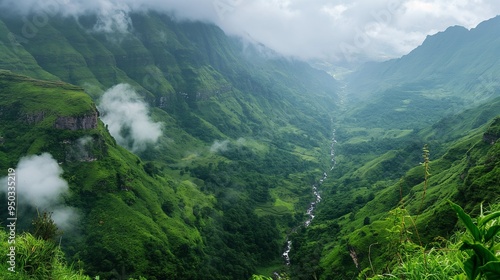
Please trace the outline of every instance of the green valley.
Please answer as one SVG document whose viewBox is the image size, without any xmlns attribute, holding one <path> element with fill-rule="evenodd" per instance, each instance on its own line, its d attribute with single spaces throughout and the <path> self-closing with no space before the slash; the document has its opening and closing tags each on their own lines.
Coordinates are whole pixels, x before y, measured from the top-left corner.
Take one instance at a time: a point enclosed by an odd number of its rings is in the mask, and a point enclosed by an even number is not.
<svg viewBox="0 0 500 280">
<path fill-rule="evenodd" d="M 459 251 L 460 238 L 466 238 L 457 224 L 457 216 L 447 201 L 459 203 L 468 212 L 477 215 L 481 205 L 497 209 L 499 201 L 497 191 L 499 185 L 498 162 L 498 120 L 500 105 L 495 78 L 486 83 L 483 79 L 469 78 L 472 72 L 477 71 L 488 77 L 496 77 L 498 73 L 496 68 L 482 65 L 497 56 L 492 55 L 461 61 L 464 52 L 474 53 L 491 48 L 498 25 L 498 18 L 494 18 L 469 31 L 456 34 L 457 27 L 427 38 L 423 45 L 402 58 L 380 63 L 368 64 L 346 78 L 346 96 L 352 99 L 338 123 L 337 167 L 323 186 L 322 203 L 318 205 L 316 219 L 312 226 L 297 233 L 292 239 L 296 250 L 292 258 L 292 275 L 298 279 L 352 279 L 427 278 L 440 279 L 466 276 L 461 263 L 468 255 L 436 257 L 431 252 L 443 250 Z M 437 41 L 451 46 L 440 55 L 440 49 L 432 47 Z M 477 65 L 477 68 L 450 66 L 458 63 Z M 435 59 L 446 60 L 438 65 L 424 63 Z M 439 83 L 427 81 L 430 77 L 442 79 Z M 457 52 L 457 57 L 449 58 L 451 52 Z M 437 274 L 440 266 L 444 270 Z"/>
<path fill-rule="evenodd" d="M 483 214 L 499 210 L 500 96 L 496 77 L 500 74 L 497 62 L 499 18 L 490 19 L 471 30 L 453 27 L 427 38 L 421 46 L 402 58 L 364 65 L 339 80 L 305 62 L 280 55 L 262 45 L 227 35 L 214 24 L 179 19 L 172 15 L 153 11 L 127 12 L 127 25 L 104 26 L 99 16 L 88 12 L 79 16 L 50 15 L 42 22 L 39 14 L 0 15 L 0 164 L 2 188 L 16 175 L 16 272 L 9 271 L 9 255 L 2 253 L 0 279 L 366 279 L 443 277 L 465 279 L 475 273 L 494 280 L 499 226 L 494 217 L 480 225 Z M 0 211 L 0 220 L 6 231 L 0 233 L 2 252 L 9 251 L 12 233 L 7 226 L 11 212 Z M 469 243 L 471 224 L 475 222 L 484 236 Z M 2 189 L 3 209 L 13 195 Z M 490 248 L 478 249 L 489 241 Z"/>
<path fill-rule="evenodd" d="M 6 16 L 1 19 L 6 33 L 1 45 L 10 60 L 4 60 L 2 77 L 1 169 L 15 168 L 19 160 L 29 161 L 28 155 L 51 157 L 61 168 L 69 191 L 60 194 L 58 202 L 76 209 L 75 224 L 63 232 L 61 245 L 70 262 L 80 262 L 86 274 L 97 275 L 103 279 L 118 279 L 141 276 L 150 279 L 246 279 L 259 270 L 284 269 L 281 254 L 286 233 L 302 220 L 312 194 L 309 185 L 322 175 L 327 159 L 328 138 L 331 132 L 331 109 L 335 107 L 337 82 L 324 72 L 312 68 L 303 62 L 285 59 L 267 50 L 261 50 L 226 35 L 216 26 L 193 22 L 176 22 L 163 14 L 131 14 L 135 28 L 125 33 L 111 34 L 93 31 L 94 17 L 54 18 L 36 30 L 36 36 L 23 38 L 24 22 Z M 54 205 L 38 205 L 19 205 L 23 217 L 18 228 L 27 231 L 37 211 L 53 211 Z"/>
</svg>

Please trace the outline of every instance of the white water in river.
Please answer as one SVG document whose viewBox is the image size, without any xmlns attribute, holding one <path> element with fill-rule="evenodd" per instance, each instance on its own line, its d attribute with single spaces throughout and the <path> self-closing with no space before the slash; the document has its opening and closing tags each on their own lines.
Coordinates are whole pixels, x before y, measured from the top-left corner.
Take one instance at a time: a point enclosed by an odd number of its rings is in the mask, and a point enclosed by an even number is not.
<svg viewBox="0 0 500 280">
<path fill-rule="evenodd" d="M 321 199 L 319 188 L 327 178 L 328 176 L 327 172 L 324 172 L 322 177 L 319 182 L 312 185 L 312 189 L 315 200 L 311 202 L 309 207 L 306 212 L 307 218 L 302 225 L 307 228 L 312 222 L 314 218 L 314 211 L 318 203 L 320 203 Z M 333 170 L 336 164 L 335 155 L 335 146 L 337 142 L 335 136 L 335 129 L 333 129 L 330 150 L 331 167 L 330 167 L 329 171 Z M 287 238 L 286 245 L 284 251 L 282 255 L 286 265 L 290 265 L 290 259 L 289 254 L 292 248 L 292 241 Z M 295 232 L 301 225 L 292 229 L 291 233 Z"/>
</svg>

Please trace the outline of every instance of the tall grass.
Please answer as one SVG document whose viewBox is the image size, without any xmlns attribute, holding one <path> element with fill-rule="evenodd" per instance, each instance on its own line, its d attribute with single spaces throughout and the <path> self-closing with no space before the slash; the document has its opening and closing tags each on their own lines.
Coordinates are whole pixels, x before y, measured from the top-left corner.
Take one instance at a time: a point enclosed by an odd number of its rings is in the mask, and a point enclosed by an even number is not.
<svg viewBox="0 0 500 280">
<path fill-rule="evenodd" d="M 499 250 L 500 214 L 500 203 L 492 205 L 490 211 L 486 213 L 481 212 L 477 218 L 472 218 L 461 209 L 458 205 L 451 203 L 452 207 L 457 213 L 465 227 L 466 231 L 457 231 L 448 241 L 437 243 L 422 254 L 423 247 L 406 238 L 399 246 L 400 262 L 390 269 L 388 273 L 368 278 L 373 280 L 388 279 L 407 279 L 411 280 L 424 279 L 453 279 L 457 280 L 494 279 L 500 279 L 500 261 L 496 254 Z"/>
<path fill-rule="evenodd" d="M 56 280 L 92 280 L 89 276 L 84 275 L 82 271 L 75 271 L 72 267 L 67 265 L 64 260 L 64 255 L 60 248 L 53 242 L 34 237 L 31 233 L 22 233 L 17 236 L 15 245 L 16 251 L 16 260 L 15 273 L 8 270 L 5 254 L 2 253 L 0 267 L 0 279 L 11 280 L 53 279 Z M 13 244 L 8 244 L 6 232 L 0 230 L 0 248 L 3 253 Z"/>
</svg>

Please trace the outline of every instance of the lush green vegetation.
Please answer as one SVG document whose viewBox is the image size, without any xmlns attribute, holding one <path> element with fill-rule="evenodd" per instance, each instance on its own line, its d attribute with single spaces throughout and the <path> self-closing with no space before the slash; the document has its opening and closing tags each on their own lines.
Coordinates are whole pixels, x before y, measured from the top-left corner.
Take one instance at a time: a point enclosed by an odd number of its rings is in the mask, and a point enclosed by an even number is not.
<svg viewBox="0 0 500 280">
<path fill-rule="evenodd" d="M 145 276 L 149 279 L 244 279 L 259 271 L 271 274 L 273 269 L 282 269 L 281 249 L 286 233 L 300 222 L 312 196 L 309 185 L 320 177 L 328 159 L 327 148 L 331 127 L 330 110 L 335 107 L 336 81 L 326 74 L 300 62 L 262 54 L 259 50 L 227 36 L 217 27 L 199 23 L 174 21 L 166 15 L 152 14 L 132 14 L 134 29 L 115 38 L 110 34 L 91 31 L 97 18 L 86 15 L 78 19 L 54 17 L 31 38 L 23 38 L 23 21 L 6 15 L 0 16 L 3 29 L 11 35 L 2 37 L 2 46 L 15 62 L 3 61 L 2 67 L 14 72 L 1 71 L 2 119 L 0 126 L 0 166 L 3 170 L 16 165 L 22 156 L 49 152 L 64 170 L 63 178 L 69 183 L 70 193 L 64 197 L 65 203 L 80 210 L 81 220 L 74 230 L 65 232 L 61 247 L 71 261 L 81 261 L 87 275 L 98 275 L 104 279 Z M 129 83 L 150 106 L 152 119 L 162 124 L 163 135 L 155 145 L 150 145 L 136 157 L 118 145 L 101 122 L 91 129 L 61 130 L 54 126 L 58 117 L 75 118 L 96 113 L 96 104 L 105 90 L 118 83 Z M 47 82 L 13 74 L 20 73 L 36 78 L 61 81 Z M 91 140 L 82 150 L 79 144 L 81 139 Z M 26 216 L 35 216 L 35 209 L 25 209 Z"/>
<path fill-rule="evenodd" d="M 498 218 L 500 214 L 498 210 L 499 204 L 494 204 L 488 212 L 483 212 L 481 204 L 481 211 L 475 221 L 457 204 L 450 202 L 451 208 L 455 211 L 466 230 L 458 230 L 448 241 L 442 238 L 431 244 L 429 249 L 415 243 L 415 237 L 412 238 L 411 225 L 405 225 L 405 220 L 412 217 L 404 217 L 405 211 L 396 211 L 404 216 L 399 216 L 400 223 L 391 228 L 391 233 L 396 234 L 401 237 L 397 244 L 396 252 L 398 260 L 397 264 L 390 268 L 389 272 L 371 277 L 369 279 L 487 279 L 497 279 L 499 275 L 500 263 L 495 255 L 498 241 Z M 361 272 L 359 278 L 373 272 L 368 268 Z"/>
<path fill-rule="evenodd" d="M 456 217 L 447 202 L 451 199 L 473 215 L 478 215 L 480 203 L 497 204 L 499 195 L 498 113 L 500 109 L 500 100 L 496 97 L 483 104 L 470 102 L 466 105 L 461 103 L 472 96 L 499 96 L 497 87 L 481 88 L 478 80 L 462 78 L 471 84 L 466 92 L 458 85 L 442 93 L 443 85 L 429 82 L 408 83 L 408 79 L 401 79 L 393 83 L 386 82 L 399 75 L 407 75 L 404 71 L 383 70 L 389 65 L 403 67 L 414 67 L 402 62 L 418 55 L 419 49 L 402 59 L 371 66 L 351 78 L 372 77 L 372 95 L 362 95 L 371 91 L 368 87 L 350 97 L 366 97 L 365 103 L 351 103 L 337 125 L 337 166 L 323 187 L 323 200 L 318 209 L 314 224 L 293 236 L 295 253 L 292 257 L 292 275 L 298 279 L 346 279 L 391 274 L 395 277 L 410 277 L 409 271 L 413 271 L 413 279 L 422 279 L 436 274 L 448 278 L 465 272 L 462 268 L 463 254 L 457 251 L 460 245 L 454 240 Z M 430 149 L 430 178 L 425 179 L 420 150 L 426 143 Z M 449 271 L 428 271 L 418 264 L 426 263 L 427 258 L 436 260 L 436 264 L 433 269 L 439 269 L 438 263 L 449 264 Z M 360 90 L 364 80 L 349 90 Z M 486 71 L 487 75 L 495 75 L 496 67 Z M 469 73 L 481 69 L 462 68 Z M 394 244 L 401 244 L 403 251 L 398 251 Z M 429 71 L 436 71 L 441 68 L 435 65 Z M 453 248 L 453 254 L 442 251 Z M 402 240 L 408 240 L 412 242 L 403 244 Z M 424 43 L 423 48 L 430 47 Z"/>
<path fill-rule="evenodd" d="M 58 246 L 46 240 L 55 230 L 43 215 L 34 234 L 22 233 L 38 210 L 28 205 L 21 205 L 19 227 L 20 270 L 18 275 L 4 274 L 0 277 L 89 279 L 98 276 L 102 279 L 268 279 L 276 272 L 284 279 L 425 278 L 430 279 L 492 277 L 496 270 L 497 216 L 482 215 L 481 202 L 497 211 L 500 171 L 500 101 L 493 82 L 465 78 L 482 72 L 495 76 L 498 67 L 486 63 L 494 60 L 481 56 L 469 70 L 456 60 L 482 45 L 499 43 L 482 36 L 472 45 L 460 39 L 446 55 L 429 57 L 436 60 L 431 67 L 413 65 L 442 42 L 469 33 L 459 28 L 429 38 L 420 49 L 397 61 L 368 66 L 350 77 L 362 81 L 347 88 L 350 98 L 367 98 L 365 103 L 347 103 L 338 111 L 337 100 L 338 82 L 320 70 L 226 36 L 218 27 L 197 22 L 180 22 L 158 13 L 130 14 L 134 28 L 122 34 L 92 31 L 97 18 L 91 14 L 77 19 L 53 17 L 30 38 L 23 38 L 23 20 L 0 14 L 0 69 L 0 93 L 0 171 L 16 166 L 23 156 L 50 153 L 60 166 L 70 191 L 61 197 L 63 204 L 78 209 L 78 223 L 63 233 Z M 106 89 L 119 83 L 129 83 L 148 104 L 152 121 L 161 122 L 163 135 L 136 155 L 119 146 L 97 116 L 96 104 Z M 331 165 L 330 149 L 332 128 L 336 128 L 335 167 L 321 186 L 322 201 L 317 205 L 313 225 L 299 228 L 312 198 L 311 187 Z M 292 240 L 291 265 L 287 267 L 280 258 L 286 236 Z M 470 233 L 456 227 L 459 217 Z M 36 253 L 36 267 L 25 260 Z M 451 78 L 455 68 L 466 69 Z M 3 247 L 7 246 L 5 233 L 1 233 Z M 494 56 L 495 47 L 485 53 Z M 480 29 L 488 33 L 490 24 Z"/>
<path fill-rule="evenodd" d="M 282 153 L 275 149 L 258 156 L 246 147 L 230 147 L 226 155 L 229 162 L 222 161 L 215 165 L 197 165 L 191 168 L 187 166 L 182 170 L 184 179 L 175 180 L 163 173 L 157 163 L 145 163 L 116 144 L 100 123 L 97 129 L 69 131 L 56 130 L 45 118 L 63 113 L 54 105 L 39 123 L 28 125 L 19 120 L 24 111 L 14 111 L 1 123 L 2 127 L 17 126 L 15 130 L 4 130 L 2 148 L 4 167 L 16 165 L 15 159 L 23 155 L 24 146 L 19 145 L 32 143 L 29 149 L 33 155 L 48 150 L 64 167 L 64 176 L 71 188 L 71 194 L 65 202 L 82 210 L 81 228 L 65 233 L 63 246 L 72 259 L 82 261 L 88 274 L 97 274 L 104 278 L 145 276 L 149 279 L 177 277 L 188 279 L 246 278 L 250 276 L 257 266 L 279 257 L 281 235 L 275 218 L 267 215 L 260 217 L 254 213 L 256 202 L 266 202 L 272 199 L 268 191 L 278 180 L 270 171 L 260 176 L 255 163 L 269 161 L 277 162 Z M 7 103 L 17 96 L 7 89 L 14 84 L 20 93 L 31 94 L 22 87 L 35 89 L 44 83 L 4 72 L 3 101 Z M 86 157 L 82 158 L 72 154 L 78 142 L 84 136 L 90 137 L 92 143 L 86 148 Z M 51 89 L 59 102 L 72 102 L 65 98 L 66 89 L 62 87 Z M 294 172 L 293 165 L 282 160 L 278 166 L 283 166 L 284 171 Z M 80 92 L 85 102 L 77 103 L 83 107 L 87 101 L 89 111 L 96 109 L 85 95 Z M 295 157 L 290 157 L 291 162 L 299 162 Z M 23 139 L 22 143 L 13 140 Z M 61 110 L 68 109 L 65 104 Z M 17 83 L 21 79 L 25 84 Z"/>
<path fill-rule="evenodd" d="M 474 216 L 479 215 L 479 204 L 498 204 L 498 138 L 498 116 L 500 109 L 497 86 L 492 77 L 498 76 L 498 67 L 491 67 L 491 59 L 498 57 L 487 47 L 481 51 L 484 42 L 497 45 L 496 28 L 500 20 L 495 18 L 470 31 L 457 27 L 427 38 L 423 45 L 400 59 L 367 65 L 348 77 L 345 96 L 349 99 L 343 114 L 337 120 L 336 167 L 323 186 L 322 200 L 313 225 L 292 236 L 293 243 L 291 275 L 298 279 L 347 279 L 373 277 L 424 279 L 445 279 L 459 275 L 457 279 L 466 275 L 463 264 L 470 252 L 460 252 L 462 235 L 456 231 L 457 218 L 447 201 L 454 201 Z M 426 179 L 420 151 L 426 143 L 430 149 L 430 177 Z M 471 57 L 474 52 L 485 53 L 480 57 Z M 435 47 L 444 44 L 449 47 L 443 48 Z"/>
<path fill-rule="evenodd" d="M 65 260 L 64 254 L 60 248 L 52 241 L 46 241 L 35 237 L 29 233 L 24 233 L 16 236 L 16 260 L 15 273 L 8 270 L 10 266 L 5 259 L 5 257 L 2 257 L 2 263 L 0 266 L 0 277 L 7 280 L 12 279 L 18 279 L 22 280 L 27 279 L 63 279 L 86 280 L 91 280 L 91 278 L 83 273 L 83 270 L 67 264 Z M 7 252 L 9 247 L 7 232 L 0 231 L 0 243 L 2 252 Z"/>
</svg>

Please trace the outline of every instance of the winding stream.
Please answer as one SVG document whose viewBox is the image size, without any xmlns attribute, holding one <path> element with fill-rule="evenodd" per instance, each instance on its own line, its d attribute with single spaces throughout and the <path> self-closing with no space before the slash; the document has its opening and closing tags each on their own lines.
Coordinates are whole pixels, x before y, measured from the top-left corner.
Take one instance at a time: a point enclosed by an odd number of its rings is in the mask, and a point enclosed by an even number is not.
<svg viewBox="0 0 500 280">
<path fill-rule="evenodd" d="M 307 227 L 311 224 L 314 218 L 314 211 L 317 205 L 321 201 L 321 197 L 319 188 L 327 178 L 328 176 L 327 172 L 324 172 L 322 178 L 316 183 L 311 186 L 312 190 L 315 200 L 311 202 L 309 207 L 306 212 L 307 217 L 303 224 L 296 227 L 291 230 L 287 237 L 286 241 L 286 245 L 284 251 L 282 255 L 286 265 L 290 265 L 290 259 L 289 254 L 292 248 L 292 242 L 288 236 L 292 233 L 296 232 L 298 228 L 302 226 Z M 331 165 L 329 171 L 333 170 L 336 164 L 335 153 L 335 146 L 337 142 L 335 135 L 335 129 L 333 129 L 330 148 L 330 155 Z"/>
</svg>

